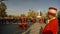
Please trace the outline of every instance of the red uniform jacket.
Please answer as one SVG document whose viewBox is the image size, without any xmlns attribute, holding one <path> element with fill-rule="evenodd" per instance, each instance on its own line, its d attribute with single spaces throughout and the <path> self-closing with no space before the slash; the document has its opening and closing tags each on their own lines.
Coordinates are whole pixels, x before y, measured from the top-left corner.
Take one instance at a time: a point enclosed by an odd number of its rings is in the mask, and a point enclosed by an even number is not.
<svg viewBox="0 0 60 34">
<path fill-rule="evenodd" d="M 49 21 L 49 22 L 42 31 L 42 34 L 58 34 L 58 20 L 55 18 Z"/>
<path fill-rule="evenodd" d="M 23 23 L 19 24 L 19 28 L 22 29 L 27 29 L 27 18 L 23 17 L 22 19 L 21 17 L 21 22 Z"/>
<path fill-rule="evenodd" d="M 27 21 L 27 19 L 28 18 L 25 17 L 21 18 L 21 22 L 24 23 L 28 22 Z"/>
</svg>

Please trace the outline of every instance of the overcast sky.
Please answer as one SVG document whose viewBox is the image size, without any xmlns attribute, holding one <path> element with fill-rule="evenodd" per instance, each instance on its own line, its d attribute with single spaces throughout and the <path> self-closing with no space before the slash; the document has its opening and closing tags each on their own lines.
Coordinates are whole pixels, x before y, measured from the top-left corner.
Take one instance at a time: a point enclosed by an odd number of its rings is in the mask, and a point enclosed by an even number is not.
<svg viewBox="0 0 60 34">
<path fill-rule="evenodd" d="M 6 9 L 7 14 L 16 15 L 21 15 L 19 14 L 24 13 L 26 14 L 27 13 L 29 9 L 33 8 L 34 10 L 39 11 L 39 10 L 44 11 L 42 10 L 48 11 L 48 8 L 51 6 L 56 7 L 59 11 L 60 7 L 60 0 L 7 0 L 9 1 L 5 1 L 5 3 L 7 6 L 7 11 Z M 22 11 L 23 12 L 21 12 L 21 11 Z"/>
</svg>

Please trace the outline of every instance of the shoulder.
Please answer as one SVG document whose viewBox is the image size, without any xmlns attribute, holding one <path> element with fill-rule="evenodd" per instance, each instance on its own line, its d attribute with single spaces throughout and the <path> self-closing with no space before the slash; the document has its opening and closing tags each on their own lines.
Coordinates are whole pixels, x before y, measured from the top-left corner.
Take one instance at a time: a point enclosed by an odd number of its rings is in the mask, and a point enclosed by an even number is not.
<svg viewBox="0 0 60 34">
<path fill-rule="evenodd" d="M 50 27 L 53 27 L 51 28 L 55 27 L 54 28 L 57 27 L 58 27 L 58 20 L 56 19 L 54 19 L 50 21 Z"/>
<path fill-rule="evenodd" d="M 58 23 L 58 19 L 56 18 L 50 21 L 52 23 Z"/>
</svg>

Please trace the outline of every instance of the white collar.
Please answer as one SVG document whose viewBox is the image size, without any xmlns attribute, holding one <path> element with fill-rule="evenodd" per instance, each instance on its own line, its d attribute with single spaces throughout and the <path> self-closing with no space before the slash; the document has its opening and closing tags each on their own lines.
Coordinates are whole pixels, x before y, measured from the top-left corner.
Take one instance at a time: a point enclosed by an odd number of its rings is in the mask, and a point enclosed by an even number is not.
<svg viewBox="0 0 60 34">
<path fill-rule="evenodd" d="M 57 17 L 53 17 L 53 18 L 48 21 L 50 21 L 56 18 Z"/>
<path fill-rule="evenodd" d="M 56 17 L 51 18 L 53 19 L 48 20 L 48 24 L 49 22 L 50 21 L 56 18 Z"/>
</svg>

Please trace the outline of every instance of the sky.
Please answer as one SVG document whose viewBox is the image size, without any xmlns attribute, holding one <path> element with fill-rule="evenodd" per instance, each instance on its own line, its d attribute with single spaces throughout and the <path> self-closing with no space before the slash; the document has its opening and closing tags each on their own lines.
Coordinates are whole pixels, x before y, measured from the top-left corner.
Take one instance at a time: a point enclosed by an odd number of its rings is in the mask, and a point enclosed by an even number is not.
<svg viewBox="0 0 60 34">
<path fill-rule="evenodd" d="M 38 11 L 36 12 L 42 11 L 46 11 L 44 12 L 48 11 L 48 8 L 51 7 L 56 7 L 59 11 L 60 7 L 60 0 L 7 0 L 9 1 L 4 1 L 7 7 L 7 11 L 6 9 L 7 14 L 11 15 L 9 14 L 13 15 L 17 15 L 18 16 L 22 13 L 27 14 L 28 10 L 32 8 L 32 9 Z"/>
</svg>

